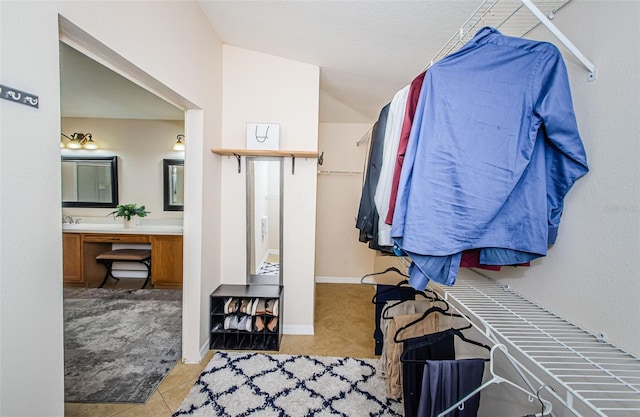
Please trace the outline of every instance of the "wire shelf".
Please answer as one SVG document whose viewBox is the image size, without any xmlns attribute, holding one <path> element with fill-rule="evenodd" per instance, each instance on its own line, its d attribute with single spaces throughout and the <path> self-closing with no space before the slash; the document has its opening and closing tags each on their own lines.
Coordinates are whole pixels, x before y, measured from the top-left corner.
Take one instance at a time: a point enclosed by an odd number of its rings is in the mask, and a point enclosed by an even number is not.
<svg viewBox="0 0 640 417">
<path fill-rule="evenodd" d="M 436 54 L 430 61 L 433 63 L 457 50 L 473 37 L 478 30 L 486 26 L 493 26 L 505 35 L 520 37 L 524 36 L 540 24 L 540 20 L 528 10 L 520 0 L 484 0 L 476 10 L 460 28 Z M 546 17 L 552 19 L 555 13 L 571 0 L 539 0 L 534 3 Z"/>
<path fill-rule="evenodd" d="M 567 407 L 580 416 L 640 417 L 640 358 L 633 355 L 549 311 L 516 293 L 507 286 L 502 285 L 479 273 L 463 273 L 462 270 L 454 287 L 438 287 L 448 301 L 474 321 L 479 322 L 486 335 L 497 339 L 511 351 L 515 350 L 551 378 L 551 384 L 560 385 L 564 389 L 558 390 L 562 395 L 558 397 Z"/>
</svg>

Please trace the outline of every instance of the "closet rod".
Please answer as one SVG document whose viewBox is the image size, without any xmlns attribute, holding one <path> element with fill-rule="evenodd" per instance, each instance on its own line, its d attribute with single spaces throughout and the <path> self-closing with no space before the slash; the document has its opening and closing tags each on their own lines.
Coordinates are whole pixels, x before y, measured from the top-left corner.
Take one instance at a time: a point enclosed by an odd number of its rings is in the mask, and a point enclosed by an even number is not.
<svg viewBox="0 0 640 417">
<path fill-rule="evenodd" d="M 596 79 L 597 74 L 595 65 L 585 57 L 582 53 L 540 10 L 531 0 L 520 0 L 557 39 L 581 62 L 589 72 L 588 77 L 588 81 L 592 81 Z"/>
</svg>

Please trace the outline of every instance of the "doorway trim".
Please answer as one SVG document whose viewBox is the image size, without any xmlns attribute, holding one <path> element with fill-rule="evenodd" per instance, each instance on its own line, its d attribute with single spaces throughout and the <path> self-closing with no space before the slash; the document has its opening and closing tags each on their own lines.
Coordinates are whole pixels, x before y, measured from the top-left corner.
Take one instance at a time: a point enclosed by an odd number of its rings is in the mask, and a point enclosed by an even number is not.
<svg viewBox="0 0 640 417">
<path fill-rule="evenodd" d="M 189 139 L 185 149 L 185 208 L 183 214 L 183 276 L 182 331 L 182 361 L 189 363 L 197 363 L 201 361 L 204 353 L 200 346 L 199 339 L 201 324 L 201 300 L 200 293 L 202 277 L 202 221 L 203 217 L 202 200 L 204 126 L 203 111 L 195 104 L 138 67 L 111 49 L 64 17 L 59 14 L 59 41 L 63 42 L 136 84 L 184 111 L 185 134 Z"/>
</svg>

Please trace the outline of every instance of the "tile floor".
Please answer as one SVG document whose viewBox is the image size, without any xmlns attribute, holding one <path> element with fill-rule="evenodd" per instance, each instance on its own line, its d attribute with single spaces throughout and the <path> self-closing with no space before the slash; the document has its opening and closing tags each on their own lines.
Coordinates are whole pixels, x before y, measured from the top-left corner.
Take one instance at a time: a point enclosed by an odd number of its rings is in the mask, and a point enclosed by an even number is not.
<svg viewBox="0 0 640 417">
<path fill-rule="evenodd" d="M 297 335 L 283 335 L 279 354 L 300 354 L 330 356 L 365 357 L 375 357 L 373 337 L 374 323 L 374 307 L 371 301 L 374 294 L 374 286 L 355 284 L 316 284 L 315 327 L 315 336 Z M 209 351 L 200 364 L 189 364 L 177 363 L 146 404 L 141 405 L 123 404 L 99 404 L 65 403 L 65 417 L 169 417 L 178 408 L 213 355 L 214 351 Z M 118 283 L 118 288 L 122 288 L 127 283 Z M 134 282 L 134 288 L 141 283 Z"/>
</svg>

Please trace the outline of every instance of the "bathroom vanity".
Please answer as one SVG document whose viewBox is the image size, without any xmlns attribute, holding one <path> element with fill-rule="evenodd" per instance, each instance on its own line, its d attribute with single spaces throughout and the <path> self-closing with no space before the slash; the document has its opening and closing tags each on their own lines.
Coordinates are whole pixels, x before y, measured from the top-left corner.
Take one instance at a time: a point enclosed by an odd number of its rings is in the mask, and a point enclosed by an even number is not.
<svg viewBox="0 0 640 417">
<path fill-rule="evenodd" d="M 106 225 L 76 224 L 63 226 L 63 277 L 64 285 L 70 287 L 98 287 L 105 276 L 105 266 L 96 262 L 96 256 L 111 249 L 113 244 L 146 244 L 151 246 L 151 282 L 156 289 L 182 289 L 183 259 L 183 239 L 181 226 L 140 226 L 130 229 L 114 225 Z"/>
</svg>

